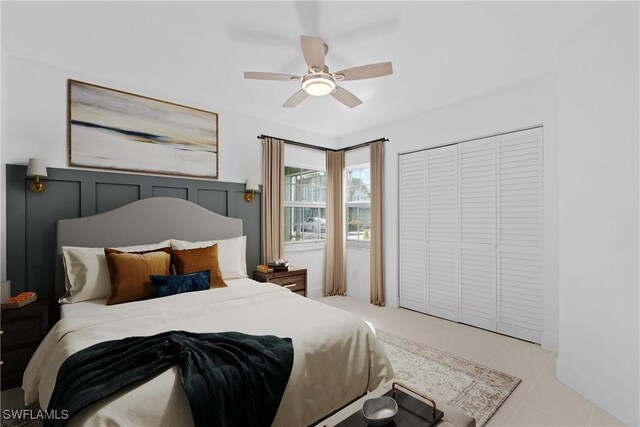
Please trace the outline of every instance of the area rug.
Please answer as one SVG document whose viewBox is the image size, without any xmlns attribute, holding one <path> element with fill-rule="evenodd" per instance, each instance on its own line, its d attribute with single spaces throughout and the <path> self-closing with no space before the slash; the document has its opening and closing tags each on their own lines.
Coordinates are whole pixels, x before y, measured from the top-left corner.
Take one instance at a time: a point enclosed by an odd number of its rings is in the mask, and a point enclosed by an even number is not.
<svg viewBox="0 0 640 427">
<path fill-rule="evenodd" d="M 395 336 L 378 330 L 377 335 L 393 366 L 397 379 L 431 396 L 436 402 L 441 401 L 474 417 L 478 427 L 484 426 L 491 417 L 519 384 L 522 380 L 512 376 L 419 343 Z"/>
</svg>

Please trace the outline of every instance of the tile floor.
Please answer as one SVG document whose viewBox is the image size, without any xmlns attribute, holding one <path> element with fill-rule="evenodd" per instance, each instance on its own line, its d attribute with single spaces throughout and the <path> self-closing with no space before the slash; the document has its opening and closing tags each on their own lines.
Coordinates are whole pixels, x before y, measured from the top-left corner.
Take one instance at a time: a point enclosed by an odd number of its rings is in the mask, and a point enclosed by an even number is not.
<svg viewBox="0 0 640 427">
<path fill-rule="evenodd" d="M 555 379 L 555 353 L 543 350 L 537 345 L 467 326 L 407 310 L 388 307 L 378 308 L 363 300 L 352 297 L 330 297 L 317 299 L 320 302 L 349 311 L 371 322 L 378 328 L 390 333 L 416 341 L 510 374 L 522 379 L 521 383 L 491 419 L 486 426 L 624 426 L 621 422 Z M 19 408 L 22 403 L 22 390 L 18 388 L 1 392 L 0 409 Z"/>
<path fill-rule="evenodd" d="M 556 353 L 544 350 L 540 346 L 483 330 L 407 310 L 388 307 L 376 307 L 363 300 L 352 297 L 330 297 L 317 299 L 321 302 L 353 313 L 373 323 L 375 327 L 396 335 L 413 340 L 510 374 L 522 379 L 521 383 L 489 421 L 488 426 L 624 426 L 621 422 L 593 404 L 555 378 L 555 363 Z"/>
</svg>

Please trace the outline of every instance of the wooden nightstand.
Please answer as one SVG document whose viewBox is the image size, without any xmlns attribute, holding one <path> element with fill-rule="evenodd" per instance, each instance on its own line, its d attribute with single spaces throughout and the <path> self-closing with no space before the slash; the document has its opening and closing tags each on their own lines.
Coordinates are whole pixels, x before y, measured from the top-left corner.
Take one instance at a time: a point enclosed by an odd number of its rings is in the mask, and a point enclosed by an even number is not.
<svg viewBox="0 0 640 427">
<path fill-rule="evenodd" d="M 40 300 L 17 309 L 2 309 L 0 319 L 0 326 L 2 331 L 1 340 L 1 352 L 0 356 L 2 360 L 1 390 L 13 388 L 21 386 L 24 370 L 36 349 L 48 331 L 48 319 L 49 305 L 47 300 Z"/>
<path fill-rule="evenodd" d="M 253 280 L 260 282 L 268 282 L 280 285 L 289 289 L 294 292 L 306 297 L 307 281 L 307 268 L 290 267 L 290 271 L 274 272 L 266 273 L 258 271 L 253 271 Z"/>
</svg>

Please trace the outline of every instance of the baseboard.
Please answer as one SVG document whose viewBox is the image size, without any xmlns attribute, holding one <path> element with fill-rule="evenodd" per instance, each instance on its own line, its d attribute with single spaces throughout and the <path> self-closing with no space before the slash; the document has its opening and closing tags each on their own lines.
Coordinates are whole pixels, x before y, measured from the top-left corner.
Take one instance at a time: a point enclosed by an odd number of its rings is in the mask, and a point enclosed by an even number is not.
<svg viewBox="0 0 640 427">
<path fill-rule="evenodd" d="M 540 343 L 542 348 L 546 350 L 558 353 L 559 346 L 558 343 L 558 337 L 555 335 L 553 335 L 542 333 L 540 339 L 541 337 L 541 341 Z"/>
<path fill-rule="evenodd" d="M 387 307 L 398 308 L 400 307 L 399 303 L 399 299 L 396 297 L 385 302 L 385 303 Z"/>
<path fill-rule="evenodd" d="M 606 411 L 626 424 L 624 425 L 635 426 L 640 425 L 640 421 L 638 411 L 638 403 L 629 398 L 629 396 L 619 394 L 617 390 L 606 389 L 600 384 L 593 383 L 587 373 L 579 372 L 574 369 L 570 362 L 559 357 L 556 362 L 556 378 L 600 408 Z"/>
<path fill-rule="evenodd" d="M 312 288 L 308 288 L 307 291 L 307 297 L 313 299 L 318 299 L 322 297 L 323 295 L 323 291 L 321 287 L 316 287 Z"/>
</svg>

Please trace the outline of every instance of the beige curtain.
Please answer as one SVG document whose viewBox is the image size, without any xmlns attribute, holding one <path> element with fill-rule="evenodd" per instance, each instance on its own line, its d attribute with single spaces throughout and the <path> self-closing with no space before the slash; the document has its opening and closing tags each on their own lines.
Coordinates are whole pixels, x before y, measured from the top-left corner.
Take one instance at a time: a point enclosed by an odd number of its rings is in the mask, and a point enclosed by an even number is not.
<svg viewBox="0 0 640 427">
<path fill-rule="evenodd" d="M 384 282 L 383 231 L 383 180 L 384 158 L 384 143 L 381 141 L 370 144 L 371 196 L 371 220 L 370 253 L 370 278 L 371 282 L 370 299 L 371 303 L 380 306 L 385 306 L 384 293 Z"/>
<path fill-rule="evenodd" d="M 263 147 L 263 160 L 262 164 L 263 176 L 263 183 L 261 212 L 262 240 L 262 255 L 263 263 L 276 259 L 284 258 L 284 141 L 274 138 L 264 138 L 262 143 Z"/>
<path fill-rule="evenodd" d="M 325 287 L 324 296 L 341 295 L 346 295 L 345 266 L 345 245 L 343 191 L 344 151 L 327 151 L 326 156 L 326 243 L 325 266 Z"/>
</svg>

